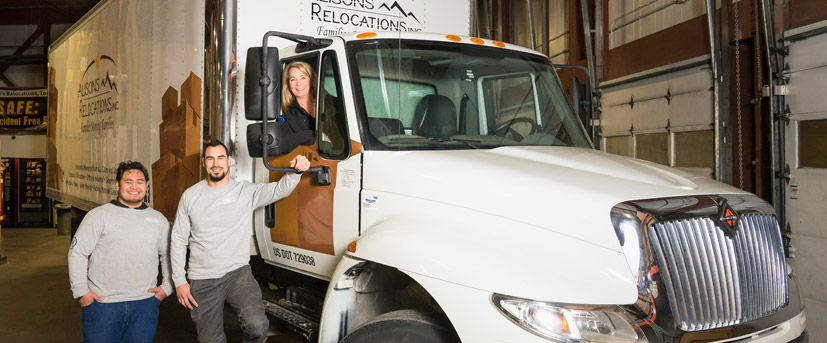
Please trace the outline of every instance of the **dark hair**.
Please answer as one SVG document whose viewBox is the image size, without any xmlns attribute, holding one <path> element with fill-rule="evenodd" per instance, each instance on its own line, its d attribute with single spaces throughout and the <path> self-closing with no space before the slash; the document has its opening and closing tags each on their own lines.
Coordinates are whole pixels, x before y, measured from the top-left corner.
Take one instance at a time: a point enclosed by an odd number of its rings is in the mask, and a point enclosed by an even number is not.
<svg viewBox="0 0 827 343">
<path fill-rule="evenodd" d="M 126 161 L 119 163 L 116 174 L 116 181 L 120 181 L 122 178 L 124 172 L 128 170 L 137 170 L 143 173 L 146 183 L 149 179 L 148 173 L 146 169 L 140 162 L 134 161 Z"/>
<path fill-rule="evenodd" d="M 224 143 L 219 140 L 214 139 L 209 142 L 210 143 L 205 144 L 202 153 L 202 157 L 206 157 L 206 152 L 207 148 L 220 146 L 224 148 L 226 154 L 229 156 L 229 151 L 227 147 Z"/>
</svg>

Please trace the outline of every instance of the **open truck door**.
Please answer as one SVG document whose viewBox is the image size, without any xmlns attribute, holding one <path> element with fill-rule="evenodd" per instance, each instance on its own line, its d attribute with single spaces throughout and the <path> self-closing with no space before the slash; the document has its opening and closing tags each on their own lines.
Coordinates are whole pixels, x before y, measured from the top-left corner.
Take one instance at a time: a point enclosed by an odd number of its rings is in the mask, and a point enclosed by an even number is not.
<svg viewBox="0 0 827 343">
<path fill-rule="evenodd" d="M 344 95 L 351 87 L 342 76 L 340 57 L 335 48 L 342 42 L 282 33 L 272 33 L 272 35 L 293 40 L 300 44 L 294 49 L 289 49 L 280 55 L 275 49 L 269 49 L 265 59 L 266 67 L 259 68 L 263 48 L 251 48 L 248 53 L 246 80 L 248 89 L 259 84 L 260 89 L 267 89 L 266 94 L 256 101 L 255 96 L 246 98 L 247 119 L 260 121 L 263 117 L 255 108 L 264 108 L 271 122 L 250 124 L 248 128 L 248 146 L 261 148 L 250 149 L 252 157 L 263 157 L 269 165 L 285 165 L 298 154 L 304 155 L 311 163 L 313 173 L 305 173 L 293 194 L 265 208 L 263 224 L 256 227 L 259 248 L 262 258 L 269 263 L 305 271 L 324 278 L 333 271 L 342 252 L 358 236 L 358 200 L 361 184 L 361 144 L 350 138 L 358 132 L 353 123 L 347 123 L 347 108 Z M 284 148 L 285 140 L 279 127 L 281 120 L 276 120 L 281 110 L 281 76 L 285 65 L 296 60 L 307 62 L 316 73 L 316 116 L 315 139 L 311 145 Z M 267 166 L 270 181 L 279 180 L 287 171 Z M 263 70 L 267 70 L 269 81 L 262 81 Z"/>
</svg>

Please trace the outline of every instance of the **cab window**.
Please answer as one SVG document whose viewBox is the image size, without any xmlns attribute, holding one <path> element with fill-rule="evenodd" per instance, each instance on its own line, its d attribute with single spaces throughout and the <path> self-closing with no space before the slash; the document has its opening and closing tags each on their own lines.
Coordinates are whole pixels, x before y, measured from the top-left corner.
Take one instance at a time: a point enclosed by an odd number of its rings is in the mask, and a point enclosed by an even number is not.
<svg viewBox="0 0 827 343">
<path fill-rule="evenodd" d="M 319 84 L 322 86 L 317 97 L 317 135 L 318 151 L 321 156 L 328 159 L 340 160 L 349 156 L 350 145 L 347 135 L 346 117 L 342 97 L 341 85 L 335 51 L 328 51 L 323 54 L 321 63 Z"/>
</svg>

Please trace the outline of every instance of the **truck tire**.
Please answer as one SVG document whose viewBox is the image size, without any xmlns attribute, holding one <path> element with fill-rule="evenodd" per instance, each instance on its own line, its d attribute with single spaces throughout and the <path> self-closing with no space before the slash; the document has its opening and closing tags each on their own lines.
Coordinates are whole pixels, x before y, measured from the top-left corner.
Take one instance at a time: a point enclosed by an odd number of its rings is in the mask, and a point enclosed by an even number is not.
<svg viewBox="0 0 827 343">
<path fill-rule="evenodd" d="M 347 335 L 340 343 L 394 342 L 419 343 L 448 343 L 461 342 L 453 331 L 447 328 L 434 318 L 422 311 L 406 309 L 386 313 L 362 325 Z"/>
</svg>

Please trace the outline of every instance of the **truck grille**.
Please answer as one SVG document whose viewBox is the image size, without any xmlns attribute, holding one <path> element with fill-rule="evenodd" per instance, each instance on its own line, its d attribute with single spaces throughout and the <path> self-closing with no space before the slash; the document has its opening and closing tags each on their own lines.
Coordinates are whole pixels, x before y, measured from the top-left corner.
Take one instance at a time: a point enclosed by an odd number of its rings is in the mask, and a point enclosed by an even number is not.
<svg viewBox="0 0 827 343">
<path fill-rule="evenodd" d="M 710 218 L 698 218 L 661 222 L 650 227 L 650 235 L 673 311 L 675 317 L 683 331 L 695 331 L 723 327 L 764 317 L 785 306 L 788 291 L 785 260 L 780 232 L 775 216 L 764 214 L 745 214 L 740 217 L 734 238 L 729 238 Z"/>
</svg>

